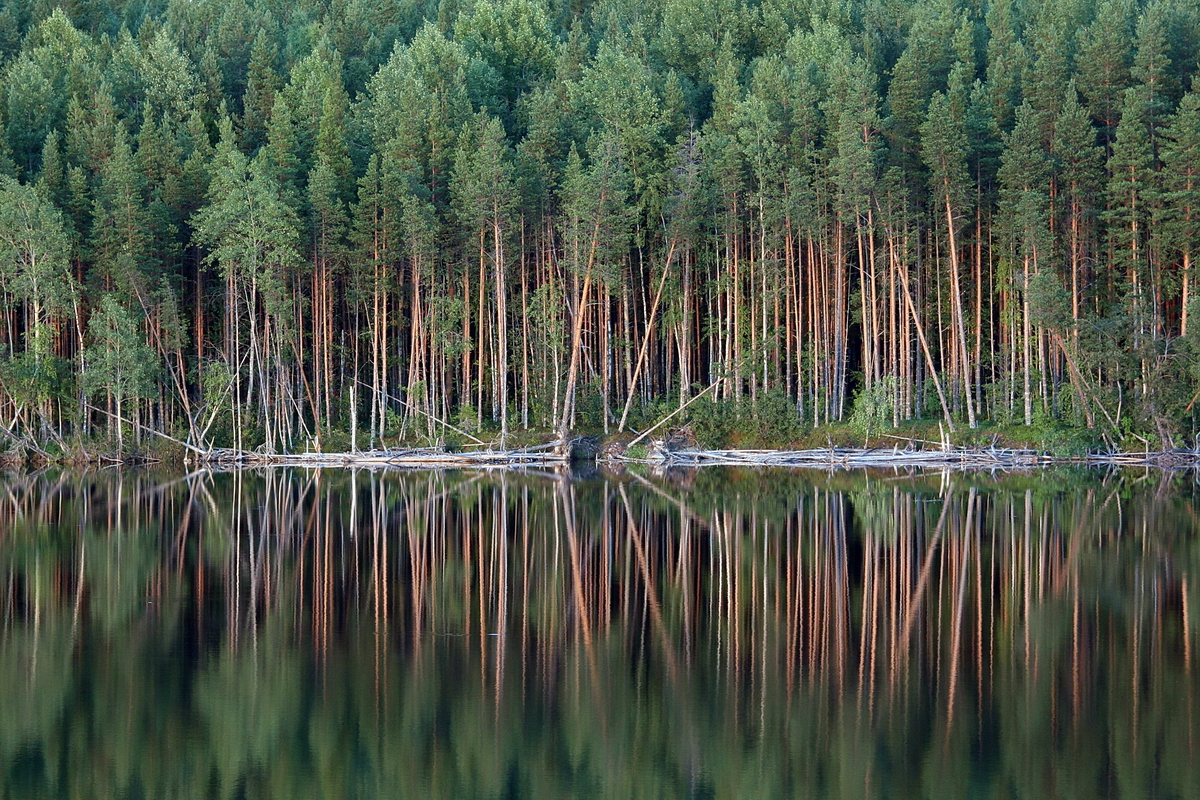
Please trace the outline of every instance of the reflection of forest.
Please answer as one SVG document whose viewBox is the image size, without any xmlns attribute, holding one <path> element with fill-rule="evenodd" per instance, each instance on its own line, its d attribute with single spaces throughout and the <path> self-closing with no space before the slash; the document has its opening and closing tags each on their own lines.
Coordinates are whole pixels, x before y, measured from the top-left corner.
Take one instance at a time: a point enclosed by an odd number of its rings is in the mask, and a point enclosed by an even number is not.
<svg viewBox="0 0 1200 800">
<path fill-rule="evenodd" d="M 631 478 L 575 483 L 545 477 L 276 471 L 167 478 L 142 474 L 49 474 L 0 480 L 0 776 L 3 796 L 258 797 L 905 797 L 1200 796 L 1194 666 L 1200 522 L 1192 478 L 1072 474 L 1004 478 L 701 472 L 684 480 Z"/>
</svg>

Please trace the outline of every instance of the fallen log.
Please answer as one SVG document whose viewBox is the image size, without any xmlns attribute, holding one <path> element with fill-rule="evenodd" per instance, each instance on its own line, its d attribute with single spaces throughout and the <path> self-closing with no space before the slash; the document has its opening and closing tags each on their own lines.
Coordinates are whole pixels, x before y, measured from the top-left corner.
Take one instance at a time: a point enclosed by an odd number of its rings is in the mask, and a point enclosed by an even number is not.
<svg viewBox="0 0 1200 800">
<path fill-rule="evenodd" d="M 722 450 L 674 449 L 658 445 L 644 458 L 631 458 L 623 453 L 601 455 L 601 461 L 651 464 L 668 467 L 735 466 L 857 469 L 866 468 L 916 468 L 978 470 L 1024 469 L 1056 465 L 1149 467 L 1161 469 L 1200 469 L 1200 451 L 1192 450 L 1134 453 L 1098 453 L 1065 457 L 1034 450 L 991 447 L 977 448 L 900 449 L 831 447 L 805 450 L 729 449 Z M 209 450 L 191 461 L 201 466 L 235 469 L 275 466 L 321 468 L 331 467 L 408 468 L 442 469 L 461 468 L 553 467 L 571 464 L 572 456 L 565 449 L 554 444 L 509 450 L 450 452 L 435 448 L 394 449 L 336 453 L 269 453 L 223 449 Z"/>
<path fill-rule="evenodd" d="M 226 449 L 213 449 L 195 459 L 199 464 L 229 468 L 239 468 L 271 466 L 286 466 L 320 468 L 325 467 L 396 467 L 443 468 L 522 466 L 555 465 L 568 463 L 569 458 L 554 451 L 534 448 L 515 450 L 472 452 L 452 452 L 431 448 L 380 450 L 333 453 L 308 452 L 300 453 L 267 453 Z"/>
<path fill-rule="evenodd" d="M 674 467 L 728 466 L 838 468 L 848 469 L 905 467 L 995 470 L 1029 468 L 1054 465 L 1145 466 L 1167 469 L 1200 469 L 1200 451 L 1186 450 L 1139 453 L 1091 454 L 1076 456 L 1058 456 L 1035 450 L 993 448 L 952 448 L 923 450 L 866 448 L 824 448 L 805 450 L 764 450 L 758 449 L 714 450 L 654 448 L 646 458 L 612 457 L 614 461 L 637 462 Z"/>
</svg>

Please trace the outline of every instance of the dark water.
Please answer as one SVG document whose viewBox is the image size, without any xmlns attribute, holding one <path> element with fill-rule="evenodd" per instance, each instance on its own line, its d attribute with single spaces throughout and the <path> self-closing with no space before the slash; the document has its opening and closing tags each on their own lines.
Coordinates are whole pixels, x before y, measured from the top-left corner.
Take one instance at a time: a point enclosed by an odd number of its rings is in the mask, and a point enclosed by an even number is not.
<svg viewBox="0 0 1200 800">
<path fill-rule="evenodd" d="M 554 476 L 286 471 L 182 476 L 114 472 L 0 476 L 0 797 L 289 798 L 392 797 L 435 798 L 1171 798 L 1200 797 L 1199 658 L 1200 496 L 1193 474 L 1065 472 L 993 476 L 705 471 L 680 475 L 563 480 Z"/>
</svg>

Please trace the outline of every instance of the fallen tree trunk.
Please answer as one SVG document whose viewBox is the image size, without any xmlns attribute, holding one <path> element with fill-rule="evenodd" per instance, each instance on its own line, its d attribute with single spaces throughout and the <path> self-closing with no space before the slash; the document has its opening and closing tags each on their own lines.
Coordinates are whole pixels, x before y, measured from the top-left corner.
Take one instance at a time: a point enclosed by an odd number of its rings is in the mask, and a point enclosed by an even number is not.
<svg viewBox="0 0 1200 800">
<path fill-rule="evenodd" d="M 610 460 L 646 463 L 675 467 L 729 466 L 839 468 L 849 469 L 907 467 L 949 469 L 1001 470 L 1072 464 L 1103 466 L 1145 466 L 1170 469 L 1200 468 L 1200 451 L 1184 450 L 1139 453 L 1091 454 L 1076 456 L 1058 456 L 1041 451 L 997 448 L 949 448 L 928 450 L 891 448 L 825 448 L 805 450 L 770 450 L 762 449 L 706 450 L 691 449 L 675 450 L 657 446 L 646 458 L 639 459 L 617 456 Z"/>
<path fill-rule="evenodd" d="M 530 466 L 565 464 L 569 461 L 568 457 L 542 447 L 527 449 L 456 453 L 435 449 L 380 450 L 339 453 L 325 453 L 311 452 L 290 454 L 253 452 L 228 449 L 215 449 L 196 458 L 191 462 L 201 465 L 235 468 L 270 466 L 323 467 L 405 467 L 440 468 Z"/>
</svg>

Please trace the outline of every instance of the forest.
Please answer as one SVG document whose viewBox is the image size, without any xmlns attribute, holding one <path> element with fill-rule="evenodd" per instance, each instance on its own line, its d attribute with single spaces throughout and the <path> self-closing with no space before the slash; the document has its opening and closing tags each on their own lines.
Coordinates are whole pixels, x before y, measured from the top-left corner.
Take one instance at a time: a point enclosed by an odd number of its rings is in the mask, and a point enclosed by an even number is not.
<svg viewBox="0 0 1200 800">
<path fill-rule="evenodd" d="M 155 430 L 193 445 L 280 451 L 375 448 L 405 439 L 452 446 L 460 431 L 494 439 L 641 429 L 679 408 L 700 439 L 784 444 L 841 425 L 874 432 L 926 422 L 971 442 L 1015 430 L 1108 449 L 1191 447 L 1200 428 L 1200 340 L 1193 274 L 1200 210 L 1200 5 L 1190 0 L 318 0 L 8 0 L 0 11 L 0 430 L 7 446 L 57 456 L 101 442 L 128 452 Z"/>
</svg>

